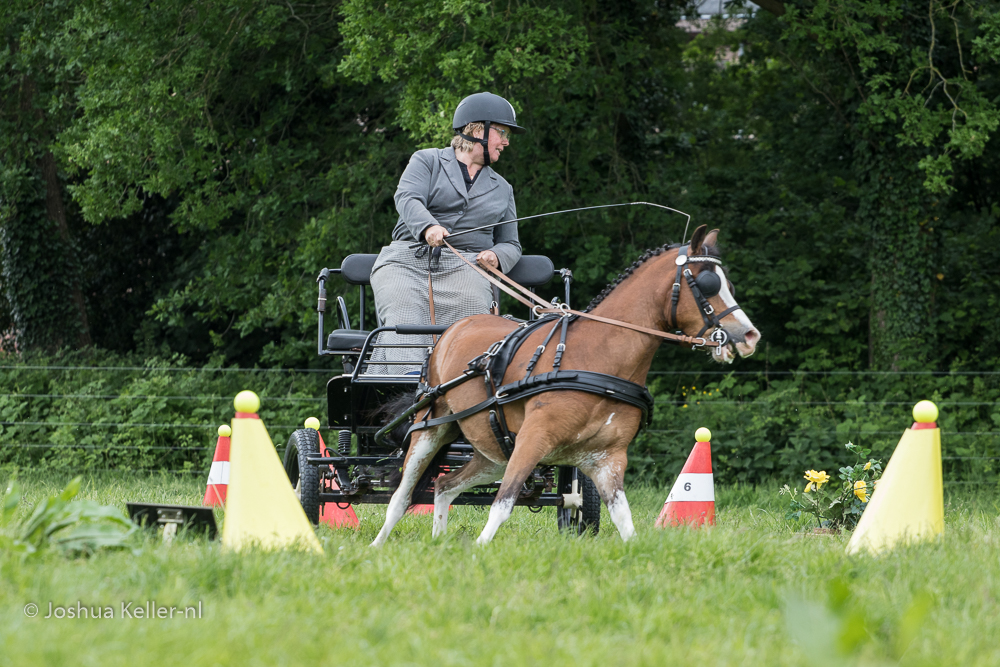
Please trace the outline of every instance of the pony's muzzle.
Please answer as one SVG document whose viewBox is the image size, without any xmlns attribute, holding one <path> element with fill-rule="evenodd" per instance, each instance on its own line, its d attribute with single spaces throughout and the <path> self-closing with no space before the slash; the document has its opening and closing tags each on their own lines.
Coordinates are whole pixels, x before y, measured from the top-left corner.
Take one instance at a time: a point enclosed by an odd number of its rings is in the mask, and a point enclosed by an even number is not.
<svg viewBox="0 0 1000 667">
<path fill-rule="evenodd" d="M 731 339 L 735 345 L 736 350 L 741 357 L 747 357 L 753 354 L 761 337 L 760 333 L 756 328 L 750 327 L 739 333 L 730 333 Z"/>
</svg>

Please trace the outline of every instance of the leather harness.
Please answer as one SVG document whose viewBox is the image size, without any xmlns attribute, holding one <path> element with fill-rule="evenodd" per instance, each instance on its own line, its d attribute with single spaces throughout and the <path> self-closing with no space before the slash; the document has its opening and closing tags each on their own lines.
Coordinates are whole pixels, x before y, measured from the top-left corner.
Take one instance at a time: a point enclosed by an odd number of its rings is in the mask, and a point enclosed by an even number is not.
<svg viewBox="0 0 1000 667">
<path fill-rule="evenodd" d="M 519 285 L 491 267 L 485 267 L 497 277 L 508 282 L 522 294 L 517 293 L 467 260 L 444 240 L 453 252 L 492 284 L 530 307 L 542 318 L 524 323 L 470 362 L 461 376 L 432 387 L 423 382 L 429 375 L 429 353 L 424 363 L 417 389 L 417 402 L 380 430 L 374 438 L 381 445 L 387 433 L 424 407 L 429 407 L 423 419 L 413 422 L 406 435 L 433 426 L 454 422 L 488 409 L 491 428 L 504 455 L 509 461 L 516 443 L 516 435 L 508 427 L 502 406 L 547 391 L 580 391 L 612 398 L 639 408 L 642 412 L 641 429 L 651 424 L 654 408 L 653 397 L 646 387 L 619 377 L 591 371 L 560 369 L 569 324 L 582 317 L 658 336 L 671 342 L 698 347 L 715 347 L 717 354 L 728 341 L 728 335 L 722 328 L 720 320 L 740 307 L 735 305 L 717 314 L 702 292 L 696 279 L 686 264 L 696 262 L 722 263 L 716 257 L 687 255 L 688 246 L 680 247 L 676 261 L 677 272 L 671 298 L 671 324 L 676 328 L 676 314 L 682 276 L 686 280 L 698 305 L 705 325 L 696 337 L 672 334 L 573 310 L 565 304 L 552 304 Z M 429 419 L 433 401 L 454 387 L 482 375 L 490 396 L 485 400 L 457 413 Z M 523 379 L 497 387 L 496 382 L 502 382 L 510 363 L 529 335 L 549 324 L 553 325 L 526 366 Z M 534 368 L 557 330 L 561 331 L 552 371 L 532 376 Z M 712 326 L 716 327 L 708 340 L 702 336 Z M 533 305 L 523 297 L 538 302 Z"/>
<path fill-rule="evenodd" d="M 651 424 L 653 409 L 653 397 L 645 387 L 612 375 L 582 370 L 560 370 L 568 324 L 577 317 L 551 315 L 541 319 L 524 323 L 501 340 L 491 346 L 490 350 L 471 361 L 467 371 L 458 380 L 465 381 L 482 376 L 490 396 L 485 400 L 462 411 L 441 417 L 416 421 L 408 431 L 408 435 L 415 431 L 442 424 L 454 422 L 482 411 L 489 409 L 491 428 L 504 455 L 509 459 L 514 449 L 517 435 L 509 430 L 502 406 L 547 391 L 580 391 L 609 397 L 639 407 L 643 414 L 642 427 Z M 497 386 L 496 382 L 502 380 L 511 361 L 529 335 L 548 324 L 552 325 L 543 343 L 537 347 L 527 366 L 525 375 L 521 380 Z M 558 329 L 562 330 L 552 371 L 532 376 L 535 365 L 555 333 Z M 461 383 L 452 382 L 430 387 L 421 381 L 416 392 L 421 398 L 417 405 L 425 404 Z M 391 424 L 378 433 L 392 429 L 396 424 Z M 426 378 L 426 362 L 421 378 Z"/>
</svg>

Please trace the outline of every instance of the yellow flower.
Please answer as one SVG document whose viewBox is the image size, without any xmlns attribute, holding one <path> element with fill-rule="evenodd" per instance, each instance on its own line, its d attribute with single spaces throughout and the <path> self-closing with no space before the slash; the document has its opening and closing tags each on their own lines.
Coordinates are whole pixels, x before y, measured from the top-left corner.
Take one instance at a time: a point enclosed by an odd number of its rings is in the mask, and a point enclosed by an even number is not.
<svg viewBox="0 0 1000 667">
<path fill-rule="evenodd" d="M 854 483 L 854 495 L 863 502 L 868 502 L 867 490 L 867 486 L 865 481 L 861 480 Z"/>
<path fill-rule="evenodd" d="M 807 470 L 805 474 L 804 478 L 814 485 L 814 490 L 819 490 L 823 485 L 829 481 L 829 475 L 824 471 Z"/>
<path fill-rule="evenodd" d="M 864 470 L 866 471 L 870 469 L 872 464 L 872 463 L 871 459 L 869 462 L 867 462 L 863 469 Z"/>
<path fill-rule="evenodd" d="M 808 482 L 806 486 L 805 485 L 804 493 L 809 493 L 812 488 L 815 485 L 811 482 Z"/>
</svg>

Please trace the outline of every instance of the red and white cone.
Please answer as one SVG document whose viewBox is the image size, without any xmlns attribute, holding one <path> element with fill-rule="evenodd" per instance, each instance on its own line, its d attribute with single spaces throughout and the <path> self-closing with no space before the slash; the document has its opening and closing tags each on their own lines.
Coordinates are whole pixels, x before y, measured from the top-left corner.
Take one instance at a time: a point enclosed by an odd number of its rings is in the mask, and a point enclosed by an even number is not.
<svg viewBox="0 0 1000 667">
<path fill-rule="evenodd" d="M 682 525 L 698 526 L 707 523 L 714 526 L 715 520 L 714 484 L 711 461 L 711 432 L 705 427 L 696 430 L 696 443 L 675 483 L 655 524 L 659 528 Z"/>
<path fill-rule="evenodd" d="M 230 425 L 223 425 L 218 428 L 218 439 L 203 501 L 203 506 L 224 507 L 228 488 L 230 473 L 230 448 L 232 431 Z"/>
<path fill-rule="evenodd" d="M 356 529 L 359 525 L 359 521 L 355 511 L 349 504 L 346 509 L 341 509 L 337 503 L 322 503 L 320 507 L 319 516 L 321 523 L 325 523 L 332 528 L 352 527 Z M 322 456 L 329 457 L 334 455 L 327 448 L 321 434 L 319 432 L 319 422 L 315 419 L 315 425 L 311 422 L 316 418 L 311 418 L 306 421 L 306 427 L 316 428 L 319 439 L 319 448 Z M 339 486 L 334 478 L 328 481 L 332 490 L 339 490 Z"/>
</svg>

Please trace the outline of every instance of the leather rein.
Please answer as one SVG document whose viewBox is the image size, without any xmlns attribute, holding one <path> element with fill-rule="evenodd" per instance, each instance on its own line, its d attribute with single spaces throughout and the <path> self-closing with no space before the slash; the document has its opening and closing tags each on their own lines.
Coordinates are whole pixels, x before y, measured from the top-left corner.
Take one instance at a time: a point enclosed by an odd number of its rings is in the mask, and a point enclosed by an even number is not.
<svg viewBox="0 0 1000 667">
<path fill-rule="evenodd" d="M 742 307 L 735 305 L 718 314 L 700 291 L 689 268 L 685 267 L 688 263 L 709 262 L 721 265 L 721 259 L 709 256 L 690 256 L 685 252 L 689 246 L 680 247 L 676 261 L 677 272 L 671 295 L 671 318 L 676 328 L 676 313 L 681 287 L 681 279 L 685 278 L 698 304 L 705 325 L 697 336 L 670 333 L 600 316 L 572 309 L 566 304 L 553 304 L 520 285 L 492 266 L 485 267 L 493 276 L 489 275 L 478 266 L 469 261 L 443 238 L 443 244 L 465 263 L 491 283 L 531 309 L 536 315 L 549 314 L 558 314 L 565 317 L 572 315 L 658 337 L 672 343 L 689 346 L 693 349 L 705 347 L 716 348 L 715 353 L 720 354 L 721 348 L 729 342 L 729 336 L 721 326 L 721 318 Z M 716 327 L 707 340 L 703 335 L 711 325 Z M 505 281 L 521 293 L 516 292 L 501 281 Z"/>
</svg>

